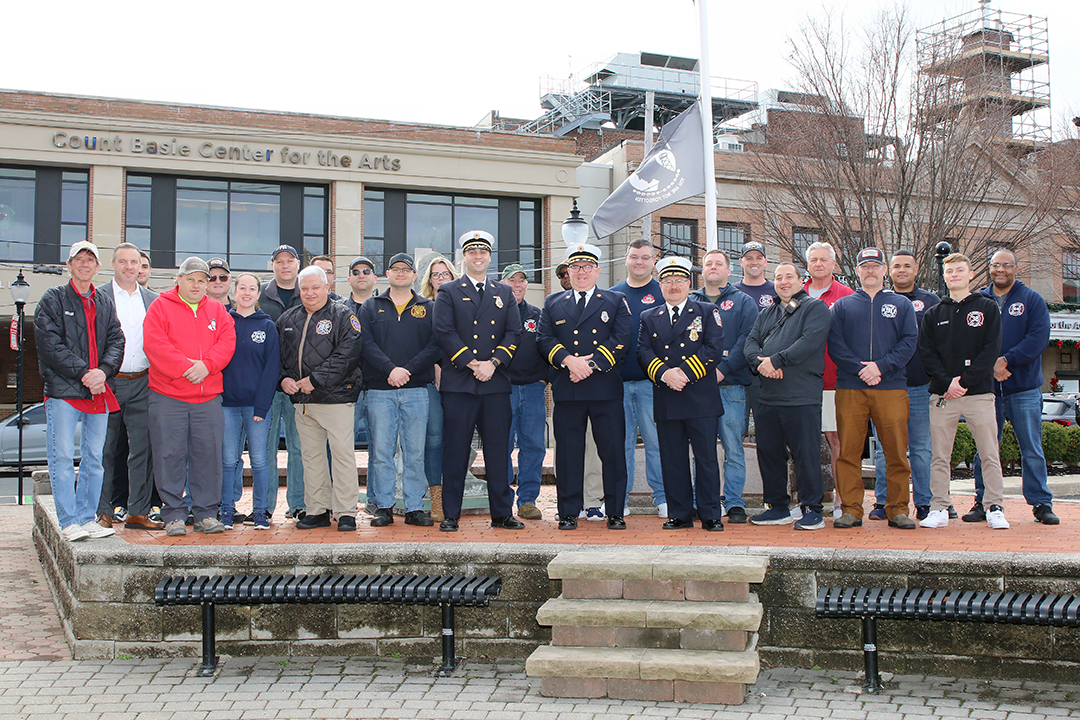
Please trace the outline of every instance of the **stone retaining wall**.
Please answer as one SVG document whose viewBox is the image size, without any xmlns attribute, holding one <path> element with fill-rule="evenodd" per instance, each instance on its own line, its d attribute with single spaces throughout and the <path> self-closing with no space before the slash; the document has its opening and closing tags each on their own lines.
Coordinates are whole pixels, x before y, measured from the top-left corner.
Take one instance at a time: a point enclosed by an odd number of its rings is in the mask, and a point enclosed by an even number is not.
<svg viewBox="0 0 1080 720">
<path fill-rule="evenodd" d="M 457 609 L 458 654 L 470 657 L 526 658 L 537 647 L 551 642 L 551 630 L 536 623 L 536 612 L 546 600 L 561 595 L 561 581 L 548 579 L 547 565 L 559 552 L 578 549 L 596 552 L 599 546 L 472 543 L 221 546 L 138 546 L 115 538 L 71 544 L 61 538 L 49 497 L 37 498 L 34 537 L 39 556 L 54 593 L 68 640 L 76 658 L 111 658 L 121 656 L 199 656 L 201 627 L 198 607 L 157 608 L 153 603 L 153 590 L 163 575 L 274 573 L 391 573 L 500 575 L 503 579 L 503 593 L 486 608 Z M 896 552 L 885 556 L 875 551 L 750 547 L 679 547 L 664 552 L 767 556 L 771 567 L 762 584 L 750 586 L 765 607 L 756 646 L 764 663 L 781 666 L 862 669 L 860 621 L 815 618 L 813 608 L 819 586 L 924 587 L 1080 593 L 1080 554 L 1005 554 L 962 552 Z M 225 655 L 322 655 L 397 656 L 434 659 L 439 653 L 440 617 L 438 607 L 287 605 L 254 607 L 222 606 L 217 607 L 218 652 Z M 888 672 L 1080 683 L 1080 629 L 966 623 L 882 620 L 878 628 L 882 669 Z"/>
</svg>

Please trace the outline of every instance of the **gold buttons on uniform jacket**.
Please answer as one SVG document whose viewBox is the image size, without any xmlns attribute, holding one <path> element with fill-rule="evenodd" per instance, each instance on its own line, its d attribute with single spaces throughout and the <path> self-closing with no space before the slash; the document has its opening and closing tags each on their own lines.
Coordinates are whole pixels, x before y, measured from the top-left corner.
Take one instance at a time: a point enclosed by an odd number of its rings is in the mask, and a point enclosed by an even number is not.
<svg viewBox="0 0 1080 720">
<path fill-rule="evenodd" d="M 594 346 L 596 346 L 598 345 L 598 341 L 596 340 L 593 341 Z"/>
<path fill-rule="evenodd" d="M 474 320 L 474 325 L 477 325 L 478 323 L 478 321 Z"/>
<path fill-rule="evenodd" d="M 595 327 L 592 331 L 595 335 L 597 332 L 597 328 L 596 330 Z"/>
<path fill-rule="evenodd" d="M 573 330 L 573 334 L 578 334 L 579 332 L 579 330 L 575 329 Z"/>
<path fill-rule="evenodd" d="M 680 343 L 680 347 L 685 347 L 685 343 Z"/>
<path fill-rule="evenodd" d="M 478 339 L 478 335 L 474 334 L 473 338 L 476 339 Z"/>
<path fill-rule="evenodd" d="M 491 324 L 494 325 L 496 324 L 496 321 L 495 320 L 491 320 Z"/>
<path fill-rule="evenodd" d="M 491 337 L 492 340 L 495 340 L 497 336 L 493 335 Z"/>
<path fill-rule="evenodd" d="M 474 349 L 473 352 L 475 354 L 479 353 L 478 352 L 478 350 Z"/>
</svg>

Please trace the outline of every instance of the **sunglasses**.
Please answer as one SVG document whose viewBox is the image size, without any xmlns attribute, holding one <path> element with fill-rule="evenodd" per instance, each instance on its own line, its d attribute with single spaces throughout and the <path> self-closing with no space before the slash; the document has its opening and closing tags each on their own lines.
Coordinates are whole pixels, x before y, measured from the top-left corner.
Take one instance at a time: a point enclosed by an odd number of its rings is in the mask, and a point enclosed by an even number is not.
<svg viewBox="0 0 1080 720">
<path fill-rule="evenodd" d="M 229 275 L 209 275 L 208 277 L 209 281 L 214 282 L 224 282 L 229 281 L 230 277 Z"/>
<path fill-rule="evenodd" d="M 374 272 L 368 268 L 364 268 L 362 269 L 353 269 L 350 273 L 354 276 L 364 275 L 365 276 L 370 275 Z"/>
</svg>

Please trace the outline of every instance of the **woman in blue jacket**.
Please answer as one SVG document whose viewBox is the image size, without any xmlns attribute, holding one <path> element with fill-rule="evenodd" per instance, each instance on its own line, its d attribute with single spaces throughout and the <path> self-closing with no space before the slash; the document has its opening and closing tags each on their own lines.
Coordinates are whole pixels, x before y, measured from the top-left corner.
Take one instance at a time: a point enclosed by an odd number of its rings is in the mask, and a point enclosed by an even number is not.
<svg viewBox="0 0 1080 720">
<path fill-rule="evenodd" d="M 228 528 L 232 527 L 235 511 L 235 503 L 239 496 L 235 489 L 240 488 L 243 468 L 242 453 L 246 435 L 253 475 L 253 523 L 256 530 L 268 529 L 267 500 L 270 478 L 267 455 L 270 410 L 280 371 L 280 351 L 276 327 L 270 316 L 258 309 L 257 302 L 261 290 L 259 281 L 253 274 L 242 274 L 236 278 L 234 307 L 230 311 L 236 327 L 236 349 L 231 361 L 223 371 L 224 386 L 222 399 L 225 421 L 223 452 L 223 488 L 219 519 Z"/>
</svg>

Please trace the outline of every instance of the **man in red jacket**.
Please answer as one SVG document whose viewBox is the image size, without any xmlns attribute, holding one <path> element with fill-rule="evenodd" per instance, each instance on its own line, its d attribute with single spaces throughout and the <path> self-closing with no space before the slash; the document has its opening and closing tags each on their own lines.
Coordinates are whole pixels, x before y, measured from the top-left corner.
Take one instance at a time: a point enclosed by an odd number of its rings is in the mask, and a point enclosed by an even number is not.
<svg viewBox="0 0 1080 720">
<path fill-rule="evenodd" d="M 190 492 L 196 532 L 217 533 L 225 529 L 215 516 L 220 502 L 224 421 L 220 396 L 223 388 L 222 370 L 230 361 L 235 349 L 234 323 L 225 306 L 206 297 L 209 269 L 206 261 L 191 256 L 181 263 L 175 287 L 162 293 L 148 308 L 144 321 L 144 349 L 149 361 L 149 423 L 156 483 L 163 505 L 161 514 L 168 535 L 184 535 L 187 510 L 183 498 L 185 481 Z M 189 462 L 197 469 L 188 476 L 186 470 Z"/>
</svg>

